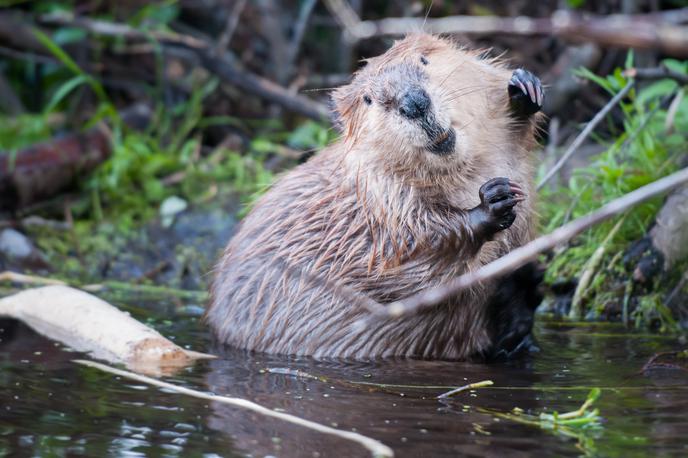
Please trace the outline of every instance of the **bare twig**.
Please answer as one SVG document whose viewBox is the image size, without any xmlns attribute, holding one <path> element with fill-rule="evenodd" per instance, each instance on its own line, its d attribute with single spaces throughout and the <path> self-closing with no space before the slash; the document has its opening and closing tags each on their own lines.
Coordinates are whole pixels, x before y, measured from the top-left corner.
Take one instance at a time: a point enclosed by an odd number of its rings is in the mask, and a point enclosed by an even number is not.
<svg viewBox="0 0 688 458">
<path fill-rule="evenodd" d="M 637 374 L 643 375 L 649 370 L 658 368 L 663 369 L 669 369 L 688 370 L 688 368 L 676 364 L 666 363 L 657 362 L 657 360 L 663 357 L 668 356 L 676 356 L 682 353 L 682 351 L 668 351 L 656 353 L 648 360 L 640 370 Z"/>
<path fill-rule="evenodd" d="M 485 387 L 491 386 L 495 383 L 490 380 L 485 380 L 483 381 L 469 384 L 449 391 L 437 396 L 437 399 L 444 399 L 453 396 L 453 395 L 464 391 Z"/>
<path fill-rule="evenodd" d="M 84 360 L 74 360 L 75 363 L 100 370 L 111 374 L 157 387 L 180 394 L 219 403 L 226 404 L 252 411 L 256 413 L 320 432 L 356 442 L 367 449 L 373 456 L 390 457 L 394 456 L 392 449 L 378 441 L 355 432 L 341 430 L 305 419 L 286 413 L 273 410 L 253 402 L 244 399 L 213 394 L 199 391 L 169 383 L 146 376 L 123 370 L 118 369 L 92 361 Z"/>
<path fill-rule="evenodd" d="M 361 26 L 362 22 L 356 12 L 346 0 L 325 0 L 325 4 L 332 15 L 339 24 L 346 32 L 349 40 L 354 40 L 362 38 L 357 35 L 357 29 Z"/>
<path fill-rule="evenodd" d="M 664 11 L 660 13 L 654 13 L 631 15 L 620 14 L 608 15 L 583 15 L 560 9 L 547 18 L 480 16 L 451 16 L 440 18 L 387 18 L 375 21 L 361 21 L 345 0 L 326 0 L 326 5 L 335 18 L 345 29 L 351 40 L 361 40 L 377 36 L 400 35 L 422 30 L 431 33 L 457 33 L 483 35 L 505 34 L 527 36 L 536 36 L 549 35 L 576 42 L 589 41 L 608 46 L 616 46 L 649 49 L 659 49 L 665 53 L 680 56 L 688 56 L 688 28 L 676 25 L 688 21 L 688 8 Z"/>
<path fill-rule="evenodd" d="M 0 72 L 0 105 L 8 114 L 15 115 L 19 115 L 25 112 L 25 108 L 9 82 L 5 77 L 4 72 Z"/>
<path fill-rule="evenodd" d="M 459 292 L 477 283 L 489 280 L 512 271 L 533 260 L 541 253 L 568 241 L 585 230 L 630 208 L 651 198 L 664 193 L 688 181 L 688 167 L 640 188 L 608 203 L 598 210 L 563 226 L 546 235 L 538 238 L 500 258 L 487 264 L 475 271 L 467 273 L 439 286 L 425 290 L 419 293 L 376 310 L 374 315 L 394 318 L 413 313 L 446 301 Z"/>
<path fill-rule="evenodd" d="M 237 0 L 229 16 L 228 17 L 226 26 L 217 41 L 215 49 L 216 54 L 220 55 L 227 49 L 236 29 L 238 22 L 247 2 L 246 0 Z"/>
<path fill-rule="evenodd" d="M 44 277 L 34 276 L 22 274 L 11 271 L 4 271 L 0 273 L 0 282 L 9 282 L 19 284 L 27 285 L 31 284 L 36 285 L 65 285 L 65 282 L 55 279 Z"/>
<path fill-rule="evenodd" d="M 198 51 L 202 64 L 207 70 L 215 74 L 224 82 L 295 112 L 310 118 L 321 121 L 329 121 L 329 111 L 325 105 L 300 95 L 292 93 L 283 87 L 271 81 L 249 72 L 238 69 L 236 65 L 223 58 L 219 58 L 215 55 L 206 51 Z"/>
<path fill-rule="evenodd" d="M 539 190 L 553 177 L 578 149 L 585 140 L 592 132 L 595 128 L 605 117 L 610 110 L 623 99 L 634 85 L 634 80 L 629 80 L 622 90 L 613 97 L 594 117 L 574 140 L 563 155 L 538 184 L 536 189 Z"/>
<path fill-rule="evenodd" d="M 150 30 L 142 31 L 125 24 L 80 17 L 62 13 L 47 14 L 40 17 L 40 22 L 45 24 L 78 27 L 97 35 L 115 37 L 122 37 L 130 39 L 143 40 L 148 40 L 151 38 L 161 42 L 182 45 L 191 48 L 206 48 L 208 44 L 204 41 L 190 36 L 167 31 Z"/>
<path fill-rule="evenodd" d="M 325 105 L 298 94 L 294 94 L 287 89 L 269 80 L 238 67 L 237 63 L 226 55 L 218 56 L 209 42 L 191 36 L 170 32 L 153 31 L 149 32 L 142 32 L 132 28 L 128 25 L 65 15 L 51 15 L 42 17 L 42 21 L 49 24 L 66 25 L 82 28 L 94 34 L 106 36 L 116 36 L 139 40 L 148 40 L 152 38 L 160 41 L 164 45 L 181 46 L 192 50 L 194 55 L 208 71 L 215 74 L 224 82 L 302 115 L 320 121 L 329 121 L 329 111 Z M 2 35 L 2 27 L 0 27 L 0 38 Z"/>
<path fill-rule="evenodd" d="M 663 65 L 658 67 L 648 68 L 631 68 L 624 71 L 624 75 L 631 78 L 647 80 L 668 79 L 672 79 L 684 85 L 688 84 L 688 75 L 674 71 Z"/>
<path fill-rule="evenodd" d="M 287 51 L 287 60 L 289 64 L 289 68 L 292 68 L 294 63 L 296 60 L 308 25 L 308 21 L 317 2 L 317 0 L 305 0 L 300 9 L 296 24 L 294 27 L 293 35 Z"/>
<path fill-rule="evenodd" d="M 667 111 L 664 128 L 666 133 L 672 133 L 675 123 L 676 116 L 677 114 L 685 93 L 684 89 L 681 89 L 674 95 Z"/>
</svg>

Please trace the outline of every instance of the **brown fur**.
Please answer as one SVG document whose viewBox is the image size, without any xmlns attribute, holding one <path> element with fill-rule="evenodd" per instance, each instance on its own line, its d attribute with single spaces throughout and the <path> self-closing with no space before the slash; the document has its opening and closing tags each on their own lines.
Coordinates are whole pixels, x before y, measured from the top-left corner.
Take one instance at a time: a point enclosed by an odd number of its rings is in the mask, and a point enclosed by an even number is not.
<svg viewBox="0 0 688 458">
<path fill-rule="evenodd" d="M 340 290 L 355 291 L 383 304 L 398 300 L 489 262 L 533 238 L 531 197 L 516 207 L 518 215 L 512 226 L 484 244 L 471 230 L 465 211 L 479 204 L 478 188 L 492 177 L 505 176 L 518 183 L 532 197 L 530 149 L 534 146 L 534 122 L 519 125 L 509 113 L 507 84 L 512 73 L 498 62 L 461 49 L 445 39 L 419 33 L 398 42 L 385 54 L 370 60 L 349 85 L 336 90 L 333 96 L 343 129 L 342 138 L 278 180 L 244 220 L 217 267 L 207 321 L 220 341 L 242 348 L 272 353 L 357 358 L 396 356 L 451 359 L 464 359 L 485 350 L 492 342 L 485 310 L 492 284 L 479 285 L 428 311 L 395 320 L 382 320 L 362 328 L 357 321 L 370 313 Z M 409 79 L 421 77 L 440 117 L 454 127 L 457 135 L 456 151 L 446 156 L 434 155 L 422 147 L 420 135 L 385 111 L 385 103 L 393 103 L 394 92 Z M 371 106 L 362 101 L 364 94 L 376 100 Z M 430 63 L 420 68 L 419 57 L 424 56 Z"/>
</svg>

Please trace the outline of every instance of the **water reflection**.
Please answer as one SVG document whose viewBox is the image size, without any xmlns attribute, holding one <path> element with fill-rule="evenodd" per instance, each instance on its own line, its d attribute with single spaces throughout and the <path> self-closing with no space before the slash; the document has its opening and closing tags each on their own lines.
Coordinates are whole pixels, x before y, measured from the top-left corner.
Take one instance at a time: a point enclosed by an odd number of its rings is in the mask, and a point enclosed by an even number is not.
<svg viewBox="0 0 688 458">
<path fill-rule="evenodd" d="M 566 327 L 539 324 L 538 336 L 542 352 L 519 362 L 492 365 L 404 360 L 357 363 L 252 355 L 241 351 L 216 349 L 223 358 L 202 363 L 166 380 L 205 391 L 240 397 L 342 430 L 353 430 L 379 440 L 393 448 L 398 456 L 529 456 L 545 450 L 552 456 L 578 456 L 585 453 L 622 456 L 651 454 L 684 455 L 688 450 L 685 434 L 688 429 L 688 373 L 680 370 L 652 370 L 643 374 L 638 371 L 654 352 L 682 348 L 676 341 L 662 337 L 623 335 L 615 327 Z M 265 417 L 246 410 L 182 396 L 78 366 L 70 361 L 77 356 L 20 325 L 2 322 L 0 337 L 0 454 L 119 456 L 330 456 L 365 456 L 367 451 L 355 443 Z M 482 408 L 506 412 L 517 406 L 533 412 L 576 409 L 593 386 L 605 388 L 598 405 L 607 422 L 602 433 L 585 437 L 581 445 L 577 439 L 496 418 Z M 195 321 L 186 319 L 164 325 L 161 332 L 175 336 L 177 343 L 208 344 L 207 335 Z M 494 380 L 495 386 L 464 393 L 440 402 L 434 397 L 456 386 L 487 379 Z"/>
</svg>

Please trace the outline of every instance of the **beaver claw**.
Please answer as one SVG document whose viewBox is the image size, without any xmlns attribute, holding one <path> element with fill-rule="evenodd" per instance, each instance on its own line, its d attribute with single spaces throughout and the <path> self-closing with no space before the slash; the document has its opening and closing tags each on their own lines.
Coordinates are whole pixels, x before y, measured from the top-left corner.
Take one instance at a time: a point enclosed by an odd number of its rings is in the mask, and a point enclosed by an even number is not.
<svg viewBox="0 0 688 458">
<path fill-rule="evenodd" d="M 512 112 L 519 118 L 523 119 L 528 117 L 539 111 L 542 108 L 544 100 L 544 90 L 540 81 L 537 77 L 528 71 L 523 69 L 516 69 L 513 73 L 508 85 L 508 90 Z"/>
<path fill-rule="evenodd" d="M 518 203 L 523 201 L 526 197 L 522 189 L 518 184 L 511 182 L 508 178 L 498 177 L 490 180 L 481 186 L 479 193 L 481 204 L 468 212 L 475 232 L 488 239 L 498 232 L 509 228 L 515 220 L 516 216 L 514 208 Z"/>
</svg>

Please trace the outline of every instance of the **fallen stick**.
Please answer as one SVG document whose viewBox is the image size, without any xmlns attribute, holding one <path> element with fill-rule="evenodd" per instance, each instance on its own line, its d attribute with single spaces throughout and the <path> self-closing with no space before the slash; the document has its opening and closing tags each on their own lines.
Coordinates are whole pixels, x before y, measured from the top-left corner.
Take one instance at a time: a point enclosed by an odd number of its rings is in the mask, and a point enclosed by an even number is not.
<svg viewBox="0 0 688 458">
<path fill-rule="evenodd" d="M 192 363 L 197 359 L 214 358 L 214 356 L 184 349 L 176 345 L 155 331 L 99 298 L 79 290 L 66 286 L 57 285 L 31 289 L 0 299 L 0 315 L 20 320 L 41 334 L 51 339 L 59 341 L 77 351 L 88 352 L 96 358 L 115 363 L 122 363 L 133 370 L 143 373 L 152 374 L 168 373 Z"/>
<path fill-rule="evenodd" d="M 213 394 L 179 386 L 139 374 L 114 368 L 100 363 L 84 360 L 74 360 L 74 362 L 88 367 L 95 368 L 108 373 L 154 386 L 170 391 L 195 398 L 231 405 L 250 410 L 259 414 L 274 418 L 323 433 L 332 435 L 356 442 L 369 450 L 374 457 L 390 457 L 394 456 L 392 449 L 376 440 L 355 432 L 341 430 L 285 413 L 273 410 L 253 402 L 244 399 Z"/>
<path fill-rule="evenodd" d="M 604 15 L 583 15 L 565 10 L 556 11 L 549 17 L 538 18 L 522 16 L 512 17 L 456 15 L 439 18 L 387 18 L 371 21 L 361 21 L 346 0 L 326 0 L 325 4 L 335 18 L 344 28 L 350 40 L 355 41 L 382 36 L 399 36 L 420 31 L 439 34 L 446 33 L 454 33 L 482 35 L 554 36 L 573 42 L 589 41 L 608 46 L 624 47 L 640 49 L 654 49 L 676 56 L 688 56 L 688 28 L 678 25 L 688 20 L 688 8 L 684 8 L 654 13 L 631 15 L 620 14 Z"/>
<path fill-rule="evenodd" d="M 60 285 L 66 285 L 66 283 L 60 280 L 49 278 L 22 274 L 10 271 L 4 271 L 0 273 L 0 282 L 10 282 L 19 284 Z"/>
<path fill-rule="evenodd" d="M 468 384 L 464 386 L 460 387 L 454 389 L 437 396 L 437 399 L 444 399 L 450 397 L 455 394 L 465 391 L 480 388 L 492 386 L 494 382 L 490 380 L 484 380 L 484 381 Z"/>
<path fill-rule="evenodd" d="M 688 167 L 640 188 L 608 203 L 596 211 L 560 227 L 549 234 L 540 237 L 483 266 L 475 271 L 469 272 L 457 277 L 442 285 L 422 291 L 405 299 L 391 303 L 385 307 L 374 308 L 371 319 L 382 317 L 397 318 L 438 304 L 446 301 L 460 291 L 476 283 L 488 280 L 510 272 L 535 259 L 541 253 L 568 241 L 585 230 L 599 223 L 623 212 L 636 205 L 688 182 Z"/>
<path fill-rule="evenodd" d="M 659 67 L 645 68 L 629 68 L 622 73 L 627 77 L 647 80 L 672 79 L 682 85 L 688 85 L 688 75 L 674 71 L 661 64 Z"/>
<path fill-rule="evenodd" d="M 14 210 L 56 195 L 59 191 L 71 184 L 79 177 L 91 171 L 108 158 L 112 152 L 111 132 L 105 123 L 100 123 L 89 130 L 52 138 L 19 150 L 12 155 L 0 153 L 0 210 Z M 121 118 L 129 127 L 140 130 L 147 126 L 152 116 L 150 109 L 146 105 L 136 104 L 122 111 Z"/>
<path fill-rule="evenodd" d="M 75 27 L 83 29 L 96 35 L 126 38 L 132 40 L 146 40 L 155 39 L 165 46 L 181 46 L 191 50 L 205 69 L 219 77 L 222 81 L 263 99 L 269 102 L 275 103 L 289 110 L 315 120 L 329 122 L 330 112 L 325 105 L 302 95 L 294 93 L 274 82 L 239 67 L 232 59 L 228 58 L 226 53 L 219 54 L 216 47 L 205 41 L 177 33 L 159 32 L 142 32 L 132 28 L 128 25 L 61 14 L 59 15 L 46 15 L 41 17 L 41 22 L 48 24 Z M 0 38 L 2 38 L 2 30 L 0 30 Z"/>
<path fill-rule="evenodd" d="M 539 190 L 549 181 L 574 154 L 599 123 L 603 120 L 609 111 L 621 101 L 634 85 L 634 81 L 630 80 L 619 93 L 616 94 L 592 119 L 570 145 L 562 156 L 537 185 L 536 189 Z"/>
</svg>

